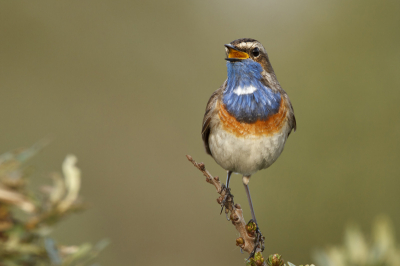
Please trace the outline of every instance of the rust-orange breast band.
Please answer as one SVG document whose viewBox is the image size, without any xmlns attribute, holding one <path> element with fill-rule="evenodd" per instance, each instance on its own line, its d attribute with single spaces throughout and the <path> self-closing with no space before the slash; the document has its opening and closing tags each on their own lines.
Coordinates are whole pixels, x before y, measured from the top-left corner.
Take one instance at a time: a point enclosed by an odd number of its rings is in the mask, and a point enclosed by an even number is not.
<svg viewBox="0 0 400 266">
<path fill-rule="evenodd" d="M 278 113 L 270 116 L 265 120 L 258 120 L 253 123 L 242 123 L 237 121 L 235 117 L 229 114 L 222 102 L 218 102 L 219 113 L 219 117 L 221 121 L 223 128 L 228 132 L 232 133 L 238 137 L 255 136 L 272 135 L 279 132 L 285 124 L 287 117 L 287 109 L 285 104 L 285 100 L 281 98 L 279 109 Z"/>
</svg>

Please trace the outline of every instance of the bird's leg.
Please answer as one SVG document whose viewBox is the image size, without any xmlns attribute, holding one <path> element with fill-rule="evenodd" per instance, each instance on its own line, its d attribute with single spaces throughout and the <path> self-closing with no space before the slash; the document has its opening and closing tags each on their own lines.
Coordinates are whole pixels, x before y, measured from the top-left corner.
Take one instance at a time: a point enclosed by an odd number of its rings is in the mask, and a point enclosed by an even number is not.
<svg viewBox="0 0 400 266">
<path fill-rule="evenodd" d="M 230 179 L 231 177 L 232 171 L 227 171 L 227 177 L 226 184 L 226 188 L 229 188 Z"/>
<path fill-rule="evenodd" d="M 252 202 L 248 185 L 250 177 L 251 176 L 243 176 L 242 180 L 246 191 L 247 198 L 249 203 L 252 216 L 253 223 L 254 222 L 257 226 L 257 222 L 256 219 Z"/>
<path fill-rule="evenodd" d="M 250 191 L 248 185 L 250 177 L 251 176 L 243 176 L 242 180 L 246 191 L 247 198 L 249 203 L 252 216 L 252 220 L 248 222 L 254 222 L 256 226 L 256 233 L 255 246 L 253 250 L 250 254 L 250 258 L 254 257 L 256 250 L 259 246 L 262 251 L 264 250 L 264 238 L 260 231 L 257 223 L 253 206 L 251 198 Z"/>
<path fill-rule="evenodd" d="M 222 199 L 221 206 L 221 214 L 223 210 L 227 199 L 230 194 L 229 184 L 232 172 L 233 171 L 227 171 L 227 175 L 226 186 L 224 189 L 226 189 L 226 193 L 223 200 Z M 226 214 L 228 222 L 229 220 L 229 219 L 227 215 L 227 212 Z"/>
</svg>

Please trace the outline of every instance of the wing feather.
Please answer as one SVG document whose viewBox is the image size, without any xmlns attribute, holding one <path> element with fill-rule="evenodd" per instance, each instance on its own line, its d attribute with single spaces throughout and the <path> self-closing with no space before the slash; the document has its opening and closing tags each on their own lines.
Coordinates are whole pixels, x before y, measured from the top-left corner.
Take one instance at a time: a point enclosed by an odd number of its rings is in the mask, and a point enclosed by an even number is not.
<svg viewBox="0 0 400 266">
<path fill-rule="evenodd" d="M 290 109 L 289 118 L 289 124 L 291 125 L 291 129 L 288 134 L 288 137 L 292 131 L 296 131 L 297 127 L 296 119 L 295 116 L 293 107 L 291 102 L 288 97 L 287 98 L 289 105 Z"/>
<path fill-rule="evenodd" d="M 218 100 L 222 97 L 223 90 L 225 89 L 226 85 L 226 80 L 223 85 L 217 90 L 212 94 L 207 104 L 203 120 L 202 129 L 201 133 L 206 153 L 212 156 L 208 141 L 210 133 L 211 127 L 210 123 L 211 123 L 212 118 L 218 110 L 216 110 L 216 104 Z"/>
</svg>

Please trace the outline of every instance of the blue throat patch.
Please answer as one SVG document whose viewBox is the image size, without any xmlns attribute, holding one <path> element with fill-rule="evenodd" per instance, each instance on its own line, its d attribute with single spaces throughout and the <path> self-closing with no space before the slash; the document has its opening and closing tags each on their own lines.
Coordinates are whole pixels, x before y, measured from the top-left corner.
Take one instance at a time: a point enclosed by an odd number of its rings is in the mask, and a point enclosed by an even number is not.
<svg viewBox="0 0 400 266">
<path fill-rule="evenodd" d="M 222 99 L 229 114 L 235 117 L 240 122 L 253 123 L 259 120 L 266 120 L 271 115 L 276 114 L 279 110 L 281 95 L 279 92 L 274 93 L 270 88 L 261 83 L 262 76 L 261 73 L 263 69 L 260 64 L 250 59 L 246 59 L 238 62 L 227 62 L 228 76 L 226 89 L 224 90 Z"/>
</svg>

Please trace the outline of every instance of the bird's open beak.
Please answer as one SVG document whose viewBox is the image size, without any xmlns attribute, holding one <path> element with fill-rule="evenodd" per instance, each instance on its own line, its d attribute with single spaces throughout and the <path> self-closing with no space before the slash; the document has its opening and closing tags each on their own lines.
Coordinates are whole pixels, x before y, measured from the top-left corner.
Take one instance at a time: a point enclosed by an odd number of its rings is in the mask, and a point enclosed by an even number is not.
<svg viewBox="0 0 400 266">
<path fill-rule="evenodd" d="M 227 49 L 227 56 L 228 56 L 225 60 L 232 62 L 235 62 L 240 61 L 246 59 L 248 59 L 250 56 L 246 53 L 238 50 L 237 48 L 230 44 L 226 44 L 224 45 Z"/>
</svg>

